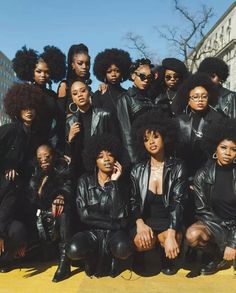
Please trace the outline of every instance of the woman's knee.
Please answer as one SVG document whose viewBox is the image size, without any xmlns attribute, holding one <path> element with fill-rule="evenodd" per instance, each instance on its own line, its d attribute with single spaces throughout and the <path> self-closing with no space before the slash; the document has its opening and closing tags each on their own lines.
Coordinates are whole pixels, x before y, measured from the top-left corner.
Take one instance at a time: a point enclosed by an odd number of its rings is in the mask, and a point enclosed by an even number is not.
<svg viewBox="0 0 236 293">
<path fill-rule="evenodd" d="M 112 245 L 111 245 L 110 249 L 112 254 L 115 258 L 121 259 L 125 259 L 129 257 L 133 252 L 134 251 L 134 247 L 131 240 L 126 239 L 126 240 L 123 239 Z"/>
<path fill-rule="evenodd" d="M 87 235 L 86 236 L 83 232 L 79 232 L 74 236 L 72 237 L 71 241 L 69 241 L 66 247 L 66 253 L 69 258 L 73 260 L 77 260 L 84 259 L 87 255 L 91 249 L 89 241 Z"/>
<path fill-rule="evenodd" d="M 206 239 L 208 238 L 203 229 L 198 228 L 193 226 L 190 226 L 187 230 L 186 235 L 186 239 L 188 244 L 193 247 L 198 246 L 202 239 Z"/>
</svg>

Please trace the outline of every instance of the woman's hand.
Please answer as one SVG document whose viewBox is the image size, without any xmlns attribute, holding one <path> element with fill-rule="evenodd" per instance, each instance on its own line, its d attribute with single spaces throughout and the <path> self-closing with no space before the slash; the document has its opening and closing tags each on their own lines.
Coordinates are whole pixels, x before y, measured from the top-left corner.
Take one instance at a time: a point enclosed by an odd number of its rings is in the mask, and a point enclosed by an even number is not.
<svg viewBox="0 0 236 293">
<path fill-rule="evenodd" d="M 230 247 L 226 247 L 224 251 L 224 255 L 223 258 L 228 261 L 233 260 L 236 258 L 236 249 L 234 249 Z"/>
<path fill-rule="evenodd" d="M 117 160 L 114 164 L 113 172 L 111 176 L 111 180 L 116 180 L 114 181 L 118 180 L 119 176 L 120 177 L 122 173 L 122 167 L 121 165 Z"/>
<path fill-rule="evenodd" d="M 2 254 L 5 250 L 4 244 L 4 240 L 2 239 L 0 239 L 0 255 L 2 255 Z"/>
<path fill-rule="evenodd" d="M 176 258 L 180 251 L 179 246 L 176 240 L 176 233 L 173 229 L 169 229 L 167 233 L 167 237 L 166 237 L 164 245 L 165 253 L 167 258 L 172 259 Z"/>
<path fill-rule="evenodd" d="M 70 143 L 80 131 L 80 126 L 79 122 L 76 122 L 72 124 L 70 128 L 68 139 L 69 144 Z"/>
<path fill-rule="evenodd" d="M 58 195 L 54 200 L 52 204 L 52 213 L 54 217 L 60 216 L 62 213 L 64 209 L 64 196 L 62 195 Z"/>
<path fill-rule="evenodd" d="M 98 86 L 100 87 L 98 88 L 101 93 L 103 94 L 107 91 L 108 85 L 104 83 L 102 83 Z"/>
<path fill-rule="evenodd" d="M 138 219 L 136 222 L 137 226 L 137 239 L 139 243 L 140 247 L 147 248 L 151 248 L 153 237 L 154 237 L 152 229 L 147 225 L 144 223 L 142 219 Z"/>
<path fill-rule="evenodd" d="M 10 181 L 12 180 L 13 182 L 15 180 L 16 176 L 20 175 L 13 169 L 11 170 L 9 170 L 5 172 L 5 178 Z"/>
</svg>

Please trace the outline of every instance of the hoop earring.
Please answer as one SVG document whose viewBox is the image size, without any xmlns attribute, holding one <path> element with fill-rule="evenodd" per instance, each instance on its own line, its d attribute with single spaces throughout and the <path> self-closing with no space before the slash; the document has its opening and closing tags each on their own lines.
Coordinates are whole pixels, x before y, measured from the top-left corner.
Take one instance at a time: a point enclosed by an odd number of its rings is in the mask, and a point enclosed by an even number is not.
<svg viewBox="0 0 236 293">
<path fill-rule="evenodd" d="M 68 109 L 69 107 L 70 112 L 74 114 L 77 112 L 78 112 L 79 109 L 77 105 L 73 102 L 71 104 L 70 102 Z"/>
<path fill-rule="evenodd" d="M 234 158 L 233 163 L 234 164 L 236 164 L 236 158 Z"/>
<path fill-rule="evenodd" d="M 213 159 L 217 159 L 217 154 L 215 152 L 212 156 Z"/>
</svg>

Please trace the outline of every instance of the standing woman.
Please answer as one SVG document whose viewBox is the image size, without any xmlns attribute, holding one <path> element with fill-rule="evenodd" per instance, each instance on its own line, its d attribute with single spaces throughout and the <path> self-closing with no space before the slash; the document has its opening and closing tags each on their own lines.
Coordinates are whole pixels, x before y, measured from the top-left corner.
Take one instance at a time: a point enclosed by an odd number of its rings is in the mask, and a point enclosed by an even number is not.
<svg viewBox="0 0 236 293">
<path fill-rule="evenodd" d="M 176 100 L 177 94 L 178 94 L 178 90 L 180 86 L 187 77 L 188 75 L 188 71 L 184 63 L 181 61 L 175 58 L 167 58 L 162 61 L 162 69 L 163 73 L 161 77 L 163 79 L 162 84 L 163 82 L 163 92 L 158 96 L 156 101 L 160 104 L 164 104 L 169 107 L 169 112 L 170 116 L 174 116 L 179 113 L 183 110 L 180 106 Z"/>
<path fill-rule="evenodd" d="M 122 139 L 124 150 L 124 159 L 126 166 L 129 166 L 136 161 L 136 157 L 135 157 L 131 142 L 131 127 L 136 118 L 141 114 L 149 111 L 156 107 L 154 101 L 148 97 L 147 91 L 150 85 L 152 78 L 151 65 L 151 61 L 148 59 L 137 59 L 132 65 L 130 71 L 130 75 L 133 82 L 133 86 L 129 88 L 126 92 L 121 95 L 117 103 L 117 116 L 119 121 Z"/>
<path fill-rule="evenodd" d="M 41 134 L 44 138 L 44 142 L 47 143 L 49 139 L 53 139 L 56 141 L 53 143 L 60 145 L 62 142 L 62 138 L 60 135 L 61 123 L 59 117 L 59 113 L 57 104 L 56 93 L 50 89 L 47 88 L 47 85 L 51 86 L 52 81 L 55 82 L 59 82 L 65 75 L 65 56 L 57 47 L 51 46 L 45 46 L 43 53 L 39 54 L 33 49 L 28 49 L 24 47 L 16 52 L 15 58 L 13 60 L 13 68 L 17 75 L 20 80 L 32 83 L 41 89 L 42 93 L 42 103 L 45 107 L 45 111 L 42 116 L 40 120 L 41 124 Z"/>
<path fill-rule="evenodd" d="M 184 159 L 187 165 L 189 174 L 191 178 L 195 175 L 196 170 L 200 168 L 205 162 L 207 158 L 201 148 L 200 144 L 203 137 L 203 128 L 208 125 L 222 118 L 222 114 L 218 112 L 211 106 L 218 97 L 218 90 L 214 84 L 208 76 L 202 73 L 196 73 L 184 81 L 179 91 L 178 97 L 176 98 L 178 103 L 185 111 L 184 113 L 177 116 L 177 120 L 180 128 L 180 140 L 181 142 L 179 150 L 179 156 Z"/>
<path fill-rule="evenodd" d="M 103 82 L 106 86 L 104 91 L 99 90 L 94 93 L 92 98 L 94 106 L 102 108 L 108 110 L 116 115 L 116 107 L 119 95 L 127 91 L 121 87 L 121 83 L 125 81 L 129 78 L 129 71 L 131 64 L 131 59 L 129 53 L 125 51 L 120 49 L 113 48 L 111 49 L 107 49 L 100 53 L 95 57 L 93 70 L 94 74 L 99 81 Z"/>
<path fill-rule="evenodd" d="M 91 84 L 90 75 L 90 59 L 89 52 L 87 46 L 81 43 L 82 44 L 76 44 L 71 46 L 68 52 L 67 61 L 67 70 L 66 79 L 61 82 L 58 88 L 58 103 L 62 117 L 66 117 L 67 114 L 71 114 L 73 111 L 69 106 L 72 102 L 70 93 L 71 89 L 71 86 L 74 81 L 81 81 L 89 85 Z"/>
<path fill-rule="evenodd" d="M 85 175 L 79 178 L 77 187 L 76 198 L 77 212 L 84 227 L 84 231 L 75 234 L 68 245 L 67 254 L 72 260 L 85 260 L 85 272 L 90 276 L 94 275 L 98 277 L 109 275 L 114 276 L 118 273 L 117 261 L 126 259 L 131 255 L 133 248 L 132 243 L 127 232 L 127 226 L 128 196 L 125 185 L 122 182 L 122 167 L 118 160 L 120 156 L 120 148 L 119 143 L 115 137 L 106 134 L 93 136 L 89 141 L 84 152 L 84 160 L 86 168 L 91 172 L 91 175 Z"/>
<path fill-rule="evenodd" d="M 209 262 L 201 267 L 200 273 L 204 275 L 214 274 L 221 269 L 227 268 L 232 264 L 229 262 L 236 259 L 236 167 L 236 120 L 225 118 L 209 126 L 204 131 L 204 145 L 205 149 L 212 158 L 205 166 L 198 171 L 194 179 L 194 186 L 196 213 L 195 223 L 188 228 L 186 235 L 187 240 L 190 246 L 205 251 L 208 255 Z M 222 262 L 223 258 L 226 261 Z"/>
<path fill-rule="evenodd" d="M 134 123 L 132 128 L 134 147 L 141 162 L 136 164 L 131 171 L 132 190 L 131 203 L 132 214 L 136 220 L 136 224 L 131 233 L 137 252 L 153 250 L 158 242 L 163 247 L 165 255 L 162 272 L 168 275 L 176 274 L 177 269 L 171 261 L 177 257 L 180 252 L 181 234 L 182 229 L 183 203 L 187 194 L 187 177 L 186 170 L 182 161 L 176 158 L 172 157 L 177 140 L 177 133 L 174 121 L 155 111 L 141 115 Z"/>
<path fill-rule="evenodd" d="M 2 271 L 6 271 L 9 264 L 13 259 L 16 253 L 19 248 L 23 248 L 22 252 L 24 256 L 27 239 L 26 229 L 21 220 L 24 218 L 23 213 L 24 200 L 20 187 L 25 184 L 31 173 L 30 162 L 37 147 L 40 143 L 40 137 L 37 132 L 36 122 L 36 118 L 39 114 L 41 109 L 40 90 L 35 86 L 27 84 L 15 84 L 8 91 L 4 99 L 5 112 L 9 115 L 13 122 L 0 127 L 0 183 L 0 266 L 2 266 Z"/>
</svg>

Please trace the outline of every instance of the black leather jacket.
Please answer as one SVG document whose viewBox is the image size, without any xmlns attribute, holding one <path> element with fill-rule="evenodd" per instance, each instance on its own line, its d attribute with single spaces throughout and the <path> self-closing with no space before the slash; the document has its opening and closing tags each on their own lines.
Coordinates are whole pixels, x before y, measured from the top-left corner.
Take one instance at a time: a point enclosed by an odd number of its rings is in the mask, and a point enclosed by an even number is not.
<svg viewBox="0 0 236 293">
<path fill-rule="evenodd" d="M 122 189 L 117 181 L 113 181 L 107 182 L 103 188 L 98 184 L 96 171 L 94 174 L 89 176 L 85 175 L 79 178 L 77 187 L 76 202 L 78 214 L 81 220 L 87 227 L 89 229 L 117 230 L 125 227 L 126 223 L 127 213 L 127 202 L 126 195 L 122 190 Z"/>
<path fill-rule="evenodd" d="M 117 116 L 119 121 L 122 139 L 126 160 L 127 165 L 131 163 L 135 163 L 136 159 L 131 142 L 131 127 L 135 119 L 140 115 L 157 107 L 155 101 L 143 95 L 141 91 L 135 87 L 131 87 L 125 93 L 121 95 L 117 103 Z"/>
<path fill-rule="evenodd" d="M 221 219 L 217 216 L 212 208 L 211 202 L 213 187 L 214 187 L 216 171 L 216 161 L 209 161 L 206 165 L 197 172 L 194 181 L 195 202 L 196 208 L 196 219 L 204 222 L 210 227 L 214 235 L 214 229 L 215 225 L 225 225 L 231 232 L 229 237 L 228 237 L 226 246 L 233 247 L 235 250 L 236 246 L 236 219 L 232 219 L 232 221 L 225 221 Z M 234 187 L 235 195 L 236 197 L 236 167 L 233 170 L 233 181 L 232 183 Z"/>
<path fill-rule="evenodd" d="M 35 172 L 32 176 L 31 180 L 30 180 L 28 196 L 30 202 L 35 209 L 47 210 L 51 208 L 53 200 L 59 195 L 63 195 L 65 203 L 65 207 L 69 206 L 71 202 L 71 192 L 72 192 L 70 176 L 70 171 L 68 163 L 66 162 L 64 158 L 58 158 L 54 163 L 53 169 L 46 173 L 42 171 L 39 167 L 36 167 Z M 38 192 L 41 185 L 42 181 L 45 176 L 49 176 L 48 177 L 47 181 L 42 189 L 41 196 L 39 196 Z"/>
<path fill-rule="evenodd" d="M 215 108 L 218 110 L 220 110 L 227 116 L 231 118 L 236 118 L 236 92 L 233 92 L 223 87 L 221 87 L 220 90 L 220 95 L 218 101 L 218 102 Z"/>
<path fill-rule="evenodd" d="M 170 212 L 169 219 L 170 224 L 169 228 L 175 229 L 179 229 L 182 221 L 183 207 L 184 202 L 187 196 L 187 177 L 186 170 L 182 161 L 178 159 L 174 158 L 170 158 L 165 161 L 164 165 L 163 184 L 163 195 L 164 205 L 169 208 Z M 132 189 L 131 204 L 131 208 L 133 216 L 135 219 L 142 218 L 142 214 L 145 200 L 149 184 L 150 172 L 150 161 L 137 164 L 132 170 L 131 173 Z"/>
</svg>

